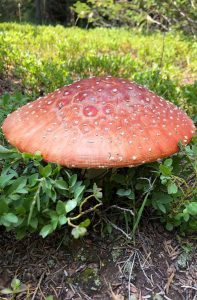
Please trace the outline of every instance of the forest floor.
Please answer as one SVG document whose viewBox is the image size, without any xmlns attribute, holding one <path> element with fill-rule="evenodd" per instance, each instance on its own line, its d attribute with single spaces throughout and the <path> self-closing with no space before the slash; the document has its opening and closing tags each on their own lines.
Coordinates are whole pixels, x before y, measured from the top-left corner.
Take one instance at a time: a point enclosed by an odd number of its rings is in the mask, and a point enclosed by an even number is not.
<svg viewBox="0 0 197 300">
<path fill-rule="evenodd" d="M 21 241 L 17 241 L 12 234 L 5 232 L 1 227 L 0 252 L 0 289 L 8 288 L 12 279 L 16 276 L 21 282 L 21 287 L 15 297 L 0 295 L 0 299 L 20 299 L 43 300 L 50 296 L 48 299 L 70 300 L 87 299 L 96 299 L 105 300 L 109 299 L 118 300 L 128 299 L 133 300 L 153 299 L 158 300 L 169 299 L 176 300 L 195 300 L 197 293 L 197 274 L 196 269 L 197 255 L 194 236 L 183 238 L 174 232 L 169 234 L 160 224 L 144 223 L 136 237 L 135 243 L 127 240 L 120 234 L 116 234 L 102 238 L 99 234 L 91 233 L 86 237 L 80 240 L 69 240 L 63 230 L 59 231 L 44 240 L 36 235 L 31 235 Z"/>
<path fill-rule="evenodd" d="M 69 240 L 63 229 L 44 239 L 35 234 L 27 237 L 18 242 L 13 235 L 0 228 L 0 292 L 4 289 L 9 288 L 14 276 L 20 280 L 21 285 L 15 294 L 4 295 L 0 294 L 0 300 L 8 299 L 23 300 L 27 299 L 32 300 L 56 299 L 61 300 L 109 300 L 143 300 L 147 299 L 158 300 L 197 300 L 197 248 L 195 236 L 181 237 L 175 232 L 167 232 L 160 223 L 153 223 L 145 219 L 136 237 L 135 243 L 125 239 L 121 233 L 114 233 L 110 236 L 101 237 L 100 233 L 92 233 L 80 240 Z M 12 86 L 9 81 L 0 80 L 1 92 L 7 91 L 12 93 Z"/>
</svg>

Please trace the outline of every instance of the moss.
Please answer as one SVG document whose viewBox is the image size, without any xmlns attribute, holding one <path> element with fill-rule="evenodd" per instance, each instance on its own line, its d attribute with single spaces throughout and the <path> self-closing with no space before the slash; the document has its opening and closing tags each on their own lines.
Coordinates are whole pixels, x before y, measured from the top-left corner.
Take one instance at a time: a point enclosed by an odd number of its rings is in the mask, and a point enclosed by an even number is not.
<svg viewBox="0 0 197 300">
<path fill-rule="evenodd" d="M 113 263 L 114 261 L 115 263 L 118 259 L 118 257 L 119 259 L 122 253 L 122 251 L 119 247 L 118 249 L 113 249 L 111 254 L 112 256 Z"/>
<path fill-rule="evenodd" d="M 83 271 L 80 274 L 78 278 L 78 282 L 79 281 L 81 285 L 87 286 L 88 285 L 91 290 L 99 290 L 101 288 L 101 284 L 102 284 L 99 277 L 98 273 L 98 269 L 94 269 L 89 267 L 90 268 L 87 268 Z"/>
</svg>

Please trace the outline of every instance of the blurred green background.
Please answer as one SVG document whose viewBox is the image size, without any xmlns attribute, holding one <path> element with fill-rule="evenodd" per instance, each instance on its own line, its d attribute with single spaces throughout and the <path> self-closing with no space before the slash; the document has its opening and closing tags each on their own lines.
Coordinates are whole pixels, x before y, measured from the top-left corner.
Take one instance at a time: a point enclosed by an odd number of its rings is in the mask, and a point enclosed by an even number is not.
<svg viewBox="0 0 197 300">
<path fill-rule="evenodd" d="M 0 0 L 0 22 L 10 21 L 25 22 L 30 22 L 38 24 L 61 24 L 67 26 L 77 25 L 81 27 L 93 27 L 97 26 L 108 27 L 118 27 L 123 26 L 132 27 L 136 27 L 140 30 L 151 31 L 157 29 L 164 31 L 178 29 L 190 34 L 196 34 L 197 22 L 196 4 L 194 0 L 177 0 L 173 1 L 169 0 L 166 1 L 158 0 L 83 0 L 79 1 L 73 0 Z"/>
</svg>

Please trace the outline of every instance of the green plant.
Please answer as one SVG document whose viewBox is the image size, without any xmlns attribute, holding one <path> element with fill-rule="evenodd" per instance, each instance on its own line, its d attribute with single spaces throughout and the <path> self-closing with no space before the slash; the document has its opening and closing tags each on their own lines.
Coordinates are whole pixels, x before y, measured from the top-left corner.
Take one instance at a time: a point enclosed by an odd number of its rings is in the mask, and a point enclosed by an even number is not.
<svg viewBox="0 0 197 300">
<path fill-rule="evenodd" d="M 25 235 L 27 230 L 31 232 L 39 230 L 43 238 L 52 232 L 63 225 L 67 224 L 73 228 L 72 235 L 76 238 L 85 234 L 86 230 L 90 223 L 89 219 L 84 218 L 87 213 L 95 211 L 98 207 L 102 205 L 101 200 L 102 194 L 96 184 L 91 188 L 89 183 L 78 179 L 78 175 L 68 170 L 57 165 L 44 163 L 39 154 L 33 156 L 25 153 L 21 154 L 16 149 L 10 149 L 0 146 L 0 160 L 1 164 L 0 189 L 0 225 L 4 226 L 9 230 L 15 229 L 19 238 Z M 93 205 L 87 209 L 86 206 L 90 200 Z M 79 220 L 78 225 L 74 223 Z"/>
<path fill-rule="evenodd" d="M 113 189 L 117 189 L 117 194 L 119 198 L 115 203 L 121 208 L 120 212 L 126 225 L 133 223 L 131 231 L 131 235 L 134 235 L 142 215 L 146 210 L 151 211 L 153 218 L 157 216 L 165 225 L 167 230 L 171 230 L 178 227 L 182 233 L 189 231 L 193 231 L 197 230 L 197 167 L 196 163 L 197 153 L 197 149 L 196 140 L 194 139 L 193 144 L 184 147 L 180 145 L 181 151 L 177 154 L 160 162 L 157 162 L 131 169 L 125 170 L 117 170 L 117 172 L 113 174 L 110 180 L 111 188 L 109 193 L 112 194 L 113 201 L 114 203 L 113 193 Z M 127 208 L 122 213 L 122 207 Z M 116 218 L 114 224 L 118 224 Z M 131 209 L 133 213 L 131 217 Z M 127 202 L 122 201 L 127 199 Z M 123 202 L 123 206 L 120 205 Z M 128 227 L 126 231 L 128 232 Z"/>
<path fill-rule="evenodd" d="M 1 290 L 0 289 L 0 294 L 6 295 L 10 295 L 15 296 L 17 294 L 19 294 L 23 292 L 28 290 L 28 287 L 24 284 L 22 284 L 20 280 L 15 277 L 11 282 L 11 283 L 9 288 L 5 288 Z"/>
<path fill-rule="evenodd" d="M 166 229 L 171 230 L 175 227 L 180 226 L 183 230 L 187 227 L 191 229 L 196 230 L 197 226 L 197 222 L 196 218 L 197 214 L 197 164 L 196 166 L 197 150 L 196 143 L 193 145 L 184 147 L 180 144 L 181 152 L 177 155 L 173 157 L 175 158 L 165 159 L 163 163 L 159 165 L 158 173 L 160 178 L 160 185 L 158 185 L 153 193 L 151 200 L 152 205 L 157 211 L 160 216 L 161 221 L 166 223 Z"/>
<path fill-rule="evenodd" d="M 124 217 L 126 212 L 128 223 L 133 222 L 132 229 L 132 236 L 134 236 L 140 220 L 146 206 L 153 207 L 162 222 L 166 223 L 166 228 L 171 230 L 175 227 L 179 226 L 183 232 L 187 230 L 196 230 L 197 226 L 196 219 L 197 211 L 196 194 L 196 145 L 183 147 L 181 152 L 173 157 L 160 162 L 142 166 L 134 169 L 120 169 L 108 171 L 106 175 L 98 180 L 96 176 L 91 179 L 84 176 L 80 170 L 68 170 L 57 165 L 43 162 L 39 154 L 31 155 L 25 153 L 21 154 L 17 150 L 0 147 L 1 172 L 0 181 L 0 224 L 4 226 L 9 230 L 16 230 L 18 239 L 22 237 L 28 232 L 40 231 L 41 236 L 45 237 L 60 227 L 65 225 L 72 228 L 71 234 L 76 238 L 85 235 L 91 221 L 88 216 L 101 214 L 100 206 L 111 208 L 112 202 L 122 208 Z M 126 211 L 133 211 L 133 221 Z"/>
<path fill-rule="evenodd" d="M 193 93 L 193 81 L 186 89 L 182 88 L 183 80 L 188 77 L 195 78 L 197 50 L 195 39 L 186 37 L 179 33 L 166 33 L 164 37 L 161 33 L 146 35 L 134 30 L 97 28 L 88 31 L 77 28 L 65 28 L 61 26 L 42 26 L 22 25 L 4 23 L 0 25 L 0 72 L 3 76 L 11 78 L 15 82 L 20 83 L 15 87 L 24 93 L 34 97 L 44 92 L 47 93 L 65 84 L 69 84 L 75 79 L 83 77 L 110 74 L 116 76 L 135 79 L 167 97 L 171 100 L 180 99 L 179 104 L 184 105 L 187 109 L 188 99 L 188 92 L 190 100 Z"/>
</svg>

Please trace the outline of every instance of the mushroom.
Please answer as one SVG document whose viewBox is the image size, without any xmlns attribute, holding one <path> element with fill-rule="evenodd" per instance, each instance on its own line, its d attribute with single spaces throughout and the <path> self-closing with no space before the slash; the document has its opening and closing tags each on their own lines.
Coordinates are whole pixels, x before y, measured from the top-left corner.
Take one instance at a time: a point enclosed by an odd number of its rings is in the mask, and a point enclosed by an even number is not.
<svg viewBox="0 0 197 300">
<path fill-rule="evenodd" d="M 178 142 L 180 141 L 185 145 L 189 143 L 195 131 L 195 127 L 191 119 L 181 109 L 137 83 L 124 79 L 109 76 L 105 77 L 94 77 L 87 79 L 83 79 L 68 86 L 63 87 L 20 108 L 8 116 L 4 122 L 2 128 L 5 135 L 9 142 L 23 152 L 35 153 L 37 150 L 41 153 L 44 160 L 69 167 L 84 168 L 104 168 L 133 166 L 154 161 L 168 156 L 179 151 Z"/>
</svg>

